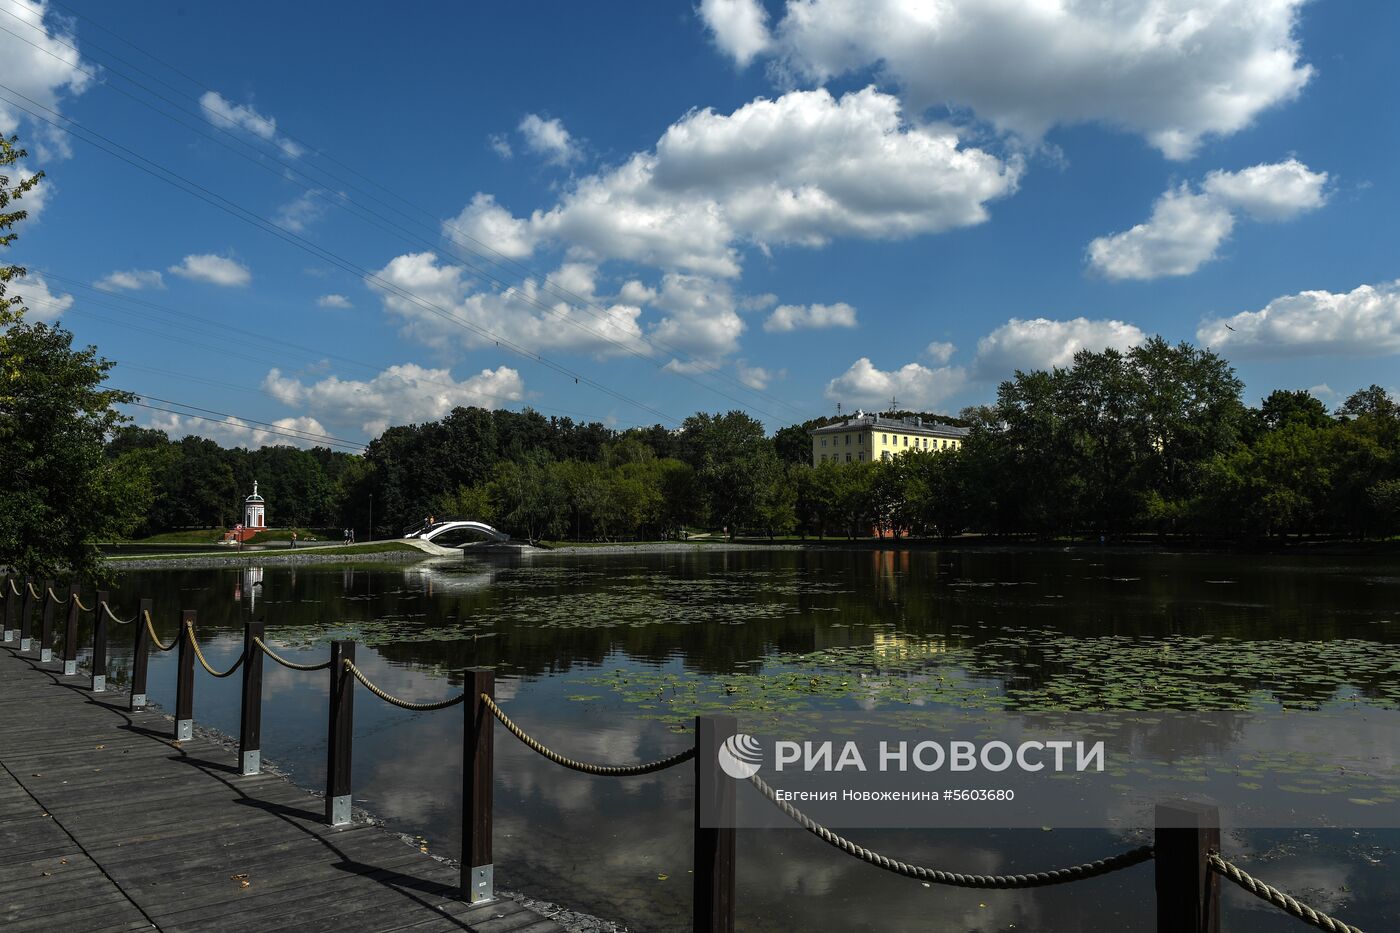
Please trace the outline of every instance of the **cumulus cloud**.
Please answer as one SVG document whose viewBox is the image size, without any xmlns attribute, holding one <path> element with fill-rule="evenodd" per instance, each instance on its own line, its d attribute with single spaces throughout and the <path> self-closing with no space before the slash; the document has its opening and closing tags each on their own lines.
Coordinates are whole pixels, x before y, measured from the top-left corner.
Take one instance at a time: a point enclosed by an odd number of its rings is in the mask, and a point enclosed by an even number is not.
<svg viewBox="0 0 1400 933">
<path fill-rule="evenodd" d="M 503 159 L 507 160 L 512 158 L 514 153 L 509 141 L 505 135 L 497 133 L 488 136 L 488 145 L 496 155 Z"/>
<path fill-rule="evenodd" d="M 1147 335 L 1135 325 L 1116 320 L 1093 320 L 1080 317 L 1070 320 L 1060 321 L 1038 318 L 1030 320 L 1012 319 L 979 340 L 974 368 L 978 378 L 1000 380 L 1010 378 L 1016 370 L 1028 371 L 1068 366 L 1079 349 L 1098 351 L 1108 348 L 1125 350 L 1145 341 Z"/>
<path fill-rule="evenodd" d="M 328 205 L 326 200 L 327 192 L 315 188 L 307 190 L 291 201 L 279 207 L 274 218 L 277 224 L 293 232 L 302 233 L 308 226 L 321 218 L 324 214 Z"/>
<path fill-rule="evenodd" d="M 234 132 L 239 132 L 273 144 L 288 158 L 297 158 L 304 154 L 304 148 L 278 133 L 275 118 L 260 113 L 250 105 L 232 103 L 217 92 L 209 90 L 200 97 L 200 105 L 206 119 L 217 127 Z"/>
<path fill-rule="evenodd" d="M 254 449 L 265 446 L 291 446 L 306 449 L 333 445 L 325 439 L 328 433 L 323 425 L 314 418 L 303 416 L 278 419 L 267 426 L 254 424 L 236 417 L 220 420 L 212 419 L 208 420 L 167 412 L 153 412 L 146 426 L 163 432 L 175 439 L 190 435 L 208 438 L 224 446 Z"/>
<path fill-rule="evenodd" d="M 403 424 L 441 419 L 458 406 L 500 407 L 524 399 L 524 385 L 519 372 L 506 366 L 485 370 L 465 380 L 455 380 L 448 369 L 429 369 L 413 364 L 403 364 L 389 367 L 368 381 L 346 380 L 333 376 L 311 383 L 283 375 L 278 369 L 270 370 L 263 382 L 263 388 L 282 403 L 307 410 L 338 421 L 358 422 L 360 429 L 371 437 L 379 436 L 390 424 Z"/>
<path fill-rule="evenodd" d="M 784 378 L 786 374 L 785 370 L 775 371 L 763 367 L 750 365 L 746 361 L 740 360 L 735 363 L 736 374 L 741 383 L 752 389 L 763 391 L 773 380 Z"/>
<path fill-rule="evenodd" d="M 1294 158 L 1281 163 L 1256 165 L 1238 172 L 1214 171 L 1207 175 L 1198 192 L 1185 182 L 1165 193 L 1156 201 L 1149 221 L 1119 233 L 1094 239 L 1087 249 L 1090 266 L 1111 279 L 1147 279 L 1191 274 L 1216 256 L 1221 245 L 1229 238 L 1240 212 L 1256 220 L 1284 221 L 1321 206 L 1326 202 L 1327 172 L 1314 172 Z"/>
<path fill-rule="evenodd" d="M 978 224 L 988 218 L 987 203 L 1015 190 L 1021 169 L 1019 161 L 1005 162 L 982 150 L 963 146 L 956 130 L 942 125 L 908 126 L 896 98 L 869 88 L 836 98 L 824 89 L 792 92 L 773 100 L 758 99 L 727 115 L 708 110 L 692 112 L 668 128 L 653 150 L 636 154 L 619 166 L 578 180 L 554 207 L 517 220 L 480 193 L 459 219 L 465 229 L 484 229 L 488 221 L 505 233 L 510 250 L 519 255 L 545 241 L 561 243 L 578 259 L 631 261 L 664 269 L 731 277 L 740 271 L 738 248 L 742 243 L 820 246 L 839 236 L 890 240 Z"/>
<path fill-rule="evenodd" d="M 332 309 L 351 309 L 353 305 L 346 295 L 338 294 L 329 294 L 320 296 L 316 300 L 317 307 Z"/>
<path fill-rule="evenodd" d="M 580 158 L 582 154 L 577 142 L 558 118 L 546 119 L 532 113 L 524 117 L 518 127 L 528 149 L 555 165 L 564 166 Z"/>
<path fill-rule="evenodd" d="M 933 368 L 911 362 L 896 370 L 884 371 L 877 369 L 869 358 L 861 357 L 844 373 L 828 383 L 824 394 L 829 399 L 847 404 L 875 408 L 889 404 L 892 398 L 897 398 L 900 406 L 926 408 L 935 406 L 959 390 L 966 383 L 967 375 L 963 368 L 944 366 Z"/>
<path fill-rule="evenodd" d="M 582 263 L 566 263 L 542 282 L 529 278 L 519 286 L 500 291 L 482 290 L 463 267 L 445 262 L 432 252 L 400 255 L 365 281 L 380 297 L 386 310 L 402 321 L 406 335 L 440 349 L 492 346 L 498 338 L 535 350 L 561 349 L 604 356 L 630 351 L 617 346 L 645 351 L 638 321 L 642 308 L 621 301 L 586 309 L 562 300 L 550 291 L 551 286 L 563 287 L 593 306 L 606 303 L 595 291 L 595 267 Z"/>
<path fill-rule="evenodd" d="M 737 312 L 736 302 L 727 284 L 707 277 L 667 272 L 651 302 L 666 314 L 651 330 L 650 336 L 667 348 L 692 358 L 686 360 L 674 359 L 667 365 L 674 370 L 702 371 L 716 367 L 721 358 L 737 349 L 739 338 L 746 326 Z"/>
<path fill-rule="evenodd" d="M 11 282 L 9 286 L 10 292 L 6 297 L 28 308 L 25 318 L 31 323 L 56 321 L 71 308 L 75 300 L 71 294 L 53 292 L 42 275 L 32 273 L 27 276 Z"/>
<path fill-rule="evenodd" d="M 245 286 L 251 281 L 251 273 L 247 267 L 233 259 L 211 254 L 194 254 L 186 256 L 179 264 L 167 268 L 169 273 L 195 281 L 199 281 L 223 287 L 238 287 Z"/>
<path fill-rule="evenodd" d="M 1260 112 L 1296 97 L 1314 72 L 1302 59 L 1294 28 L 1304 0 L 1067 0 L 1029 4 L 1018 0 L 789 0 L 771 46 L 779 72 L 790 80 L 820 82 L 875 66 L 883 78 L 898 85 L 915 109 L 946 105 L 968 109 L 999 128 L 1038 141 L 1051 127 L 1096 121 L 1140 134 L 1171 159 L 1188 158 L 1205 135 L 1229 135 L 1249 125 Z M 719 28 L 706 16 L 718 44 L 737 59 L 763 47 L 753 29 Z M 752 0 L 718 7 L 751 8 Z"/>
<path fill-rule="evenodd" d="M 764 330 L 770 332 L 788 332 L 800 329 L 821 329 L 837 327 L 853 328 L 857 325 L 855 309 L 848 304 L 839 302 L 831 305 L 816 304 L 808 305 L 781 305 L 774 309 L 764 324 Z"/>
<path fill-rule="evenodd" d="M 92 81 L 93 68 L 81 57 L 76 36 L 55 18 L 49 18 L 49 5 L 41 0 L 8 0 L 6 7 L 13 17 L 5 17 L 9 24 L 0 33 L 0 81 L 18 95 L 29 98 L 40 107 L 60 112 L 65 98 L 82 94 Z M 36 141 L 35 153 L 44 160 L 70 155 L 69 137 L 42 121 L 34 121 L 27 135 Z M 14 134 L 27 114 L 4 102 L 0 102 L 0 134 Z"/>
<path fill-rule="evenodd" d="M 756 56 L 767 49 L 771 42 L 767 21 L 767 12 L 758 0 L 701 0 L 698 12 L 713 36 L 716 45 L 741 67 L 747 66 Z"/>
<path fill-rule="evenodd" d="M 494 196 L 478 192 L 456 218 L 444 221 L 442 230 L 444 238 L 472 249 L 484 244 L 508 258 L 518 259 L 527 257 L 533 253 L 539 239 L 528 221 L 518 219 L 496 202 Z"/>
<path fill-rule="evenodd" d="M 1331 355 L 1361 357 L 1400 354 L 1400 281 L 1374 285 L 1362 285 L 1345 294 L 1316 290 L 1276 298 L 1262 309 L 1238 313 L 1232 317 L 1205 321 L 1196 332 L 1198 341 L 1215 349 L 1253 356 Z"/>
<path fill-rule="evenodd" d="M 950 342 L 942 342 L 937 341 L 929 343 L 925 350 L 925 355 L 931 360 L 941 365 L 947 363 L 956 351 L 956 346 Z"/>
<path fill-rule="evenodd" d="M 161 272 L 157 270 L 134 270 L 115 271 L 94 282 L 94 288 L 109 292 L 154 289 L 163 289 L 165 285 Z"/>
</svg>

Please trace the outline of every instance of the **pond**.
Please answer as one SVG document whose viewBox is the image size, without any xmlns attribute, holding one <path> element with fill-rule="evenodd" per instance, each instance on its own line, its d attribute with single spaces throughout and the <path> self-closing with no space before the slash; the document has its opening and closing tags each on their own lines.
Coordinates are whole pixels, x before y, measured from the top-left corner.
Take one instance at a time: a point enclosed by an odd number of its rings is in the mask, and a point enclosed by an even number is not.
<svg viewBox="0 0 1400 933">
<path fill-rule="evenodd" d="M 1400 574 L 1386 557 L 1218 555 L 1102 550 L 873 550 L 815 549 L 456 558 L 404 566 L 304 566 L 131 571 L 112 591 L 119 614 L 151 596 L 161 638 L 174 634 L 180 609 L 194 609 L 210 663 L 222 668 L 238 657 L 244 621 L 266 618 L 272 645 L 301 662 L 322 660 L 331 637 L 357 638 L 359 667 L 394 695 L 423 702 L 457 693 L 467 666 L 494 666 L 500 703 L 524 728 L 571 757 L 605 763 L 651 760 L 685 749 L 694 715 L 726 708 L 750 718 L 807 710 L 1034 709 L 1294 709 L 1348 723 L 1400 714 Z M 689 929 L 693 778 L 690 767 L 624 780 L 579 775 L 548 763 L 498 728 L 496 740 L 495 853 L 497 882 L 645 930 Z M 1151 929 L 1153 897 L 1151 865 L 1071 885 L 1025 891 L 975 891 L 930 887 L 862 865 L 800 830 L 763 829 L 739 833 L 738 927 L 754 931 Z M 355 802 L 445 854 L 456 855 L 460 822 L 461 712 L 402 712 L 361 691 L 355 707 Z M 1400 909 L 1400 831 L 1307 829 L 1230 831 L 1223 847 L 1266 880 L 1365 929 L 1392 929 Z M 849 830 L 860 843 L 914 863 L 973 873 L 1032 871 L 1092 859 L 1142 842 L 1107 830 L 881 830 Z M 262 754 L 310 789 L 321 786 L 325 768 L 326 678 L 266 664 Z M 195 721 L 237 735 L 239 678 L 217 680 L 197 675 Z M 1263 932 L 1297 923 L 1227 885 L 1225 930 Z M 153 654 L 149 688 L 151 701 L 173 709 L 173 657 Z M 113 675 L 120 681 L 130 656 L 127 629 L 114 635 Z"/>
</svg>

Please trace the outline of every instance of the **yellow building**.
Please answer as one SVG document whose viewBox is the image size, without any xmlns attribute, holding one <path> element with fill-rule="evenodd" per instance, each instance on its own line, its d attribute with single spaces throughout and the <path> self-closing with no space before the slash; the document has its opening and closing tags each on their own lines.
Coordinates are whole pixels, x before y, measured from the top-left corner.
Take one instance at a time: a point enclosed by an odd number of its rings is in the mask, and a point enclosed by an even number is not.
<svg viewBox="0 0 1400 933">
<path fill-rule="evenodd" d="M 917 417 L 889 418 L 859 412 L 857 416 L 846 421 L 811 430 L 812 446 L 812 462 L 814 466 L 830 461 L 841 462 L 870 462 L 877 459 L 888 460 L 898 453 L 909 450 L 939 451 L 959 448 L 968 434 L 968 429 L 935 422 L 926 422 Z"/>
</svg>

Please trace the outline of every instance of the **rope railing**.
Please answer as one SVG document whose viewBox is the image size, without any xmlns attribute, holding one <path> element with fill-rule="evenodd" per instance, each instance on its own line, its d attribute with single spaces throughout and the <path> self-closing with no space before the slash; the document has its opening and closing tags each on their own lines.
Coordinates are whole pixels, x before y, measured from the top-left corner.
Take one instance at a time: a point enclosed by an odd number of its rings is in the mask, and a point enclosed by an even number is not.
<svg viewBox="0 0 1400 933">
<path fill-rule="evenodd" d="M 53 602 L 57 604 L 68 604 L 70 597 L 66 596 L 61 598 L 55 594 L 51 587 L 47 589 L 47 597 Z"/>
<path fill-rule="evenodd" d="M 220 672 L 210 665 L 204 655 L 196 637 L 192 625 L 186 625 L 186 632 L 196 658 L 205 671 L 216 678 L 225 678 L 236 672 L 241 666 L 246 658 L 242 652 L 232 666 L 225 671 Z"/>
<path fill-rule="evenodd" d="M 10 593 L 17 597 L 24 595 L 16 585 L 14 578 L 7 578 L 8 588 Z"/>
<path fill-rule="evenodd" d="M 79 594 L 75 592 L 70 597 L 71 601 L 76 604 L 79 610 L 83 612 L 92 612 L 94 607 L 85 605 L 81 600 Z"/>
<path fill-rule="evenodd" d="M 164 652 L 170 651 L 177 646 L 179 639 L 174 637 L 168 644 L 161 641 L 156 633 L 151 616 L 150 611 L 143 611 L 142 613 L 149 637 L 152 643 L 159 651 Z"/>
<path fill-rule="evenodd" d="M 107 602 L 103 601 L 99 603 L 99 608 L 103 610 L 108 619 L 113 622 L 120 625 L 128 625 L 140 618 L 140 613 L 129 619 L 124 620 L 117 617 L 113 612 L 110 606 Z"/>
<path fill-rule="evenodd" d="M 1254 877 L 1216 853 L 1211 853 L 1207 861 L 1211 870 L 1231 881 L 1246 891 L 1282 910 L 1292 916 L 1329 933 L 1364 933 L 1358 928 L 1347 924 L 1302 903 L 1286 893 Z"/>
<path fill-rule="evenodd" d="M 299 664 L 286 659 L 277 654 L 264 643 L 261 638 L 254 638 L 253 642 L 261 652 L 278 664 L 289 669 L 308 672 L 328 669 L 331 664 L 330 660 L 310 665 Z"/>
<path fill-rule="evenodd" d="M 30 596 L 35 599 L 44 599 L 43 595 L 38 591 L 32 582 L 26 582 L 26 588 Z"/>
<path fill-rule="evenodd" d="M 416 703 L 404 700 L 388 693 L 369 680 L 353 661 L 347 659 L 343 662 L 345 669 L 353 675 L 356 680 L 381 699 L 399 708 L 415 711 L 432 711 L 444 709 L 460 704 L 465 700 L 467 695 L 465 691 L 457 696 L 440 701 L 424 703 Z"/>
<path fill-rule="evenodd" d="M 1018 889 L 1048 886 L 1077 881 L 1122 870 L 1150 860 L 1155 856 L 1153 846 L 1147 845 L 1100 859 L 1068 867 L 1030 873 L 999 875 L 966 874 L 908 864 L 865 848 L 821 825 L 785 801 L 779 799 L 775 790 L 755 774 L 749 782 L 782 812 L 809 832 L 846 854 L 887 871 L 927 883 L 968 888 L 991 889 Z"/>
<path fill-rule="evenodd" d="M 697 751 L 693 746 L 678 754 L 652 762 L 630 765 L 601 765 L 573 760 L 554 751 L 529 735 L 509 718 L 489 694 L 482 694 L 481 698 L 484 705 L 501 723 L 504 727 L 529 748 L 551 761 L 564 767 L 584 773 L 603 776 L 639 776 L 664 770 L 694 758 Z"/>
</svg>

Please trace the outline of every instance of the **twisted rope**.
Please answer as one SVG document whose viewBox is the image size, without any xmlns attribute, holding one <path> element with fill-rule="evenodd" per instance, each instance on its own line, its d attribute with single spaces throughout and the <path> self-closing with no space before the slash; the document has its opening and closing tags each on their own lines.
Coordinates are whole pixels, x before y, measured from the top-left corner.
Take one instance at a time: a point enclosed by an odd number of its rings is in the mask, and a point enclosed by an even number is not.
<svg viewBox="0 0 1400 933">
<path fill-rule="evenodd" d="M 130 619 L 126 620 L 119 619 L 112 611 L 109 605 L 105 601 L 98 604 L 112 622 L 121 625 L 125 625 L 130 624 L 138 619 L 141 615 L 134 616 Z"/>
<path fill-rule="evenodd" d="M 464 701 L 466 697 L 466 692 L 442 701 L 427 703 L 415 703 L 403 700 L 386 692 L 370 681 L 366 677 L 352 661 L 346 659 L 343 666 L 363 685 L 381 699 L 400 708 L 417 711 L 433 711 L 452 707 Z"/>
<path fill-rule="evenodd" d="M 240 653 L 239 657 L 228 670 L 220 672 L 213 668 L 206 659 L 194 634 L 193 626 L 187 623 L 186 628 L 187 634 L 194 651 L 196 657 L 203 668 L 215 678 L 222 678 L 230 676 L 240 668 L 245 658 L 245 653 Z"/>
<path fill-rule="evenodd" d="M 817 823 L 787 802 L 778 799 L 773 788 L 756 775 L 748 779 L 770 802 L 809 832 L 845 853 L 884 870 L 925 882 L 965 888 L 998 889 L 1014 889 L 1047 886 L 1082 880 L 1124 869 L 1154 858 L 1153 846 L 1147 845 L 1098 860 L 1068 867 L 1026 874 L 996 875 L 963 874 L 908 864 L 869 850 L 837 834 Z"/>
<path fill-rule="evenodd" d="M 151 641 L 158 650 L 164 652 L 173 649 L 178 643 L 178 638 L 173 638 L 169 644 L 162 643 L 156 633 L 153 624 L 149 611 L 143 611 L 142 613 Z"/>
<path fill-rule="evenodd" d="M 528 747 L 553 762 L 567 768 L 588 774 L 619 777 L 643 775 L 663 770 L 684 762 L 694 757 L 695 751 L 693 746 L 682 752 L 664 759 L 642 764 L 617 766 L 586 763 L 567 758 L 545 746 L 526 733 L 508 717 L 489 695 L 482 694 L 483 703 L 505 728 Z"/>
<path fill-rule="evenodd" d="M 1363 933 L 1360 929 L 1324 914 L 1298 901 L 1291 896 L 1255 878 L 1213 852 L 1207 857 L 1210 869 L 1230 880 L 1248 892 L 1293 916 L 1317 928 L 1334 933 Z"/>
<path fill-rule="evenodd" d="M 298 664 L 281 657 L 273 651 L 259 638 L 255 637 L 253 640 L 255 645 L 266 655 L 281 666 L 294 670 L 303 671 L 314 671 L 328 669 L 332 663 L 328 660 L 317 664 L 309 665 Z"/>
</svg>

